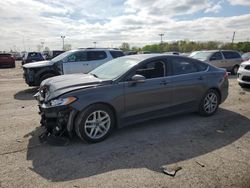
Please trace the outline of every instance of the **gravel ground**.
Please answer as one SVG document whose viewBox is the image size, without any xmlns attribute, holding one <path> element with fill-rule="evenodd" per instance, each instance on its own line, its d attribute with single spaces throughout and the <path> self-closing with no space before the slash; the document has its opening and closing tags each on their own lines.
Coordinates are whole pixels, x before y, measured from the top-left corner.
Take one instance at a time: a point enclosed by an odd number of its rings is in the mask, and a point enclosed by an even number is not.
<svg viewBox="0 0 250 188">
<path fill-rule="evenodd" d="M 217 114 L 208 118 L 201 117 L 193 113 L 154 120 L 116 130 L 109 139 L 97 144 L 86 144 L 77 139 L 72 140 L 68 146 L 58 147 L 38 143 L 39 130 L 39 117 L 36 102 L 32 97 L 36 90 L 27 86 L 22 78 L 22 70 L 18 64 L 16 69 L 0 69 L 0 156 L 0 187 L 84 187 L 250 187 L 250 89 L 242 89 L 238 86 L 235 76 L 230 76 L 230 93 L 228 99 L 221 106 Z M 182 169 L 176 173 L 175 178 L 162 173 L 162 167 L 169 169 L 181 166 Z"/>
</svg>

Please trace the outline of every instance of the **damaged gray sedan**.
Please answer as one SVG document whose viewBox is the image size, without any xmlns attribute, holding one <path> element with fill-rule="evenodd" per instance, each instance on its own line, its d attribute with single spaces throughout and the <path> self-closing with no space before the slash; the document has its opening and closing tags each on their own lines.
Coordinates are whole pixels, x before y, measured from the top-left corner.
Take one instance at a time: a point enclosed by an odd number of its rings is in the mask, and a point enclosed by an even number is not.
<svg viewBox="0 0 250 188">
<path fill-rule="evenodd" d="M 216 112 L 219 105 L 227 98 L 228 92 L 228 83 L 227 72 L 224 70 L 191 58 L 171 55 L 151 54 L 143 54 L 123 57 L 110 61 L 97 68 L 88 74 L 77 74 L 58 76 L 44 80 L 41 84 L 39 91 L 35 96 L 39 103 L 39 107 L 41 116 L 41 125 L 46 128 L 45 136 L 61 136 L 67 134 L 71 137 L 75 131 L 80 139 L 90 142 L 98 142 L 103 140 L 108 137 L 114 128 L 172 114 L 188 112 L 197 112 L 204 116 L 208 116 L 212 115 Z"/>
</svg>

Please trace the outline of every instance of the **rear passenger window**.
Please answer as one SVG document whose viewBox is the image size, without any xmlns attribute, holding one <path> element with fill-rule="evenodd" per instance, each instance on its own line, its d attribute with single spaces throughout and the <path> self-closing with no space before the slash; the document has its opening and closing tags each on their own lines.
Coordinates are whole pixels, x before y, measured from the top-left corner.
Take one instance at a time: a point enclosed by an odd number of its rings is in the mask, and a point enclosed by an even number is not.
<svg viewBox="0 0 250 188">
<path fill-rule="evenodd" d="M 194 61 L 189 59 L 181 58 L 173 58 L 171 59 L 173 70 L 173 74 L 176 75 L 186 74 L 193 73 L 197 72 L 204 71 L 208 68 L 208 67 L 209 66 L 204 63 L 198 61 Z"/>
<path fill-rule="evenodd" d="M 230 51 L 232 52 L 228 51 L 222 51 L 223 54 L 226 59 L 232 59 L 241 58 L 240 54 L 236 52 Z"/>
<path fill-rule="evenodd" d="M 113 58 L 117 58 L 125 55 L 124 54 L 122 51 L 110 51 L 110 53 Z"/>
<path fill-rule="evenodd" d="M 88 57 L 88 61 L 97 60 L 101 60 L 107 58 L 107 55 L 105 51 L 89 51 L 88 53 L 87 51 Z"/>
</svg>

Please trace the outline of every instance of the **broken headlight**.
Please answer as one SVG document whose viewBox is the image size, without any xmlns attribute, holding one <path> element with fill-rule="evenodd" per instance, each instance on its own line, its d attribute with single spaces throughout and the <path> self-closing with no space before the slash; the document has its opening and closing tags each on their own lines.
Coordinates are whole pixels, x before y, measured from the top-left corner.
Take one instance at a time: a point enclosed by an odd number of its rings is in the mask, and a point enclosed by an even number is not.
<svg viewBox="0 0 250 188">
<path fill-rule="evenodd" d="M 75 97 L 68 97 L 66 98 L 61 98 L 53 100 L 50 101 L 50 105 L 51 107 L 62 106 L 70 104 L 77 100 L 77 98 Z"/>
</svg>

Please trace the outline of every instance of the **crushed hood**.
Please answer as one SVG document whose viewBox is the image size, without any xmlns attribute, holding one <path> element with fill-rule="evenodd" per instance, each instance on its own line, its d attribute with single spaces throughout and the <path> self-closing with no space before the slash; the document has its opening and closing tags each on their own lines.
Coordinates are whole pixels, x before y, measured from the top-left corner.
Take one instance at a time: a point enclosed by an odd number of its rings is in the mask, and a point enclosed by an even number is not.
<svg viewBox="0 0 250 188">
<path fill-rule="evenodd" d="M 37 61 L 39 62 L 28 63 L 22 66 L 25 68 L 36 68 L 48 66 L 52 66 L 54 63 L 51 61 Z"/>
<path fill-rule="evenodd" d="M 45 87 L 46 93 L 44 98 L 46 102 L 47 101 L 57 97 L 61 95 L 71 91 L 85 88 L 96 87 L 96 86 L 111 82 L 111 81 L 104 80 L 106 81 L 100 80 L 100 79 L 88 74 L 68 74 L 70 75 L 66 75 L 56 76 L 45 80 L 41 83 L 40 90 L 43 90 Z"/>
</svg>

